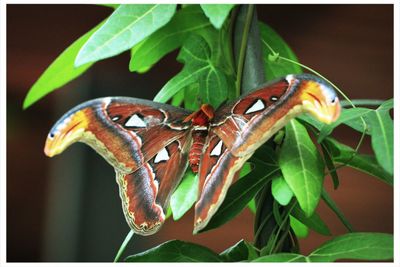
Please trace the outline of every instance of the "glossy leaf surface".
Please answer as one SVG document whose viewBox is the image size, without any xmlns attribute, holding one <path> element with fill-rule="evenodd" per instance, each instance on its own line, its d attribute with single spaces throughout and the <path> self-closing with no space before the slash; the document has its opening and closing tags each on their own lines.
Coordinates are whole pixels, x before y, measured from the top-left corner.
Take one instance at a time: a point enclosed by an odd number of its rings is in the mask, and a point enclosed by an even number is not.
<svg viewBox="0 0 400 267">
<path fill-rule="evenodd" d="M 283 142 L 279 157 L 279 164 L 285 180 L 296 197 L 301 207 L 307 216 L 311 216 L 313 213 L 319 201 L 324 174 L 324 164 L 315 146 L 309 136 L 305 127 L 295 120 L 293 118 L 286 126 L 286 136 Z"/>
<path fill-rule="evenodd" d="M 222 261 L 219 255 L 207 248 L 196 244 L 177 240 L 170 240 L 158 246 L 141 253 L 127 257 L 124 261 L 131 262 L 218 262 Z"/>
<path fill-rule="evenodd" d="M 202 8 L 206 16 L 208 17 L 215 28 L 220 29 L 228 16 L 231 10 L 234 6 L 234 4 L 201 4 L 201 8 Z"/>
<path fill-rule="evenodd" d="M 144 40 L 139 44 L 132 48 L 131 53 L 131 58 L 129 66 L 130 71 L 142 72 L 149 69 L 153 65 L 159 61 L 163 56 L 177 48 L 181 47 L 190 34 L 198 33 L 199 34 L 209 30 L 212 26 L 209 21 L 204 15 L 200 7 L 196 5 L 191 5 L 176 12 L 171 21 Z"/>
<path fill-rule="evenodd" d="M 227 95 L 227 82 L 225 74 L 215 65 L 211 59 L 211 51 L 206 41 L 201 37 L 193 34 L 185 43 L 178 56 L 178 60 L 183 63 L 185 63 L 183 70 L 170 80 L 159 92 L 154 99 L 156 102 L 165 102 L 178 92 L 187 86 L 194 83 L 199 83 L 200 92 L 199 93 L 203 103 L 208 103 L 216 107 L 226 99 Z"/>
<path fill-rule="evenodd" d="M 197 199 L 198 191 L 198 176 L 191 172 L 192 171 L 187 171 L 180 184 L 171 197 L 170 206 L 172 210 L 173 218 L 175 220 L 179 220 L 193 205 Z"/>
<path fill-rule="evenodd" d="M 122 4 L 114 11 L 102 27 L 92 35 L 79 52 L 75 62 L 76 67 L 87 63 L 96 61 L 117 55 L 131 48 L 135 45 L 164 25 L 171 19 L 175 12 L 176 4 L 126 4 Z"/>
</svg>

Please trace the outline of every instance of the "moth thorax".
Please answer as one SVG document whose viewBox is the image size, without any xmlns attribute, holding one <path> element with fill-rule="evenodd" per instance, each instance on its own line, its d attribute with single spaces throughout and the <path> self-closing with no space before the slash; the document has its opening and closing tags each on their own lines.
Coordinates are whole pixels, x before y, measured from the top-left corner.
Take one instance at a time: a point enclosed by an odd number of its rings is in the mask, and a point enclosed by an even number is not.
<svg viewBox="0 0 400 267">
<path fill-rule="evenodd" d="M 194 173 L 198 173 L 199 165 L 205 142 L 205 140 L 208 134 L 208 130 L 194 130 L 192 133 L 193 142 L 189 153 L 189 163 L 191 168 Z"/>
</svg>

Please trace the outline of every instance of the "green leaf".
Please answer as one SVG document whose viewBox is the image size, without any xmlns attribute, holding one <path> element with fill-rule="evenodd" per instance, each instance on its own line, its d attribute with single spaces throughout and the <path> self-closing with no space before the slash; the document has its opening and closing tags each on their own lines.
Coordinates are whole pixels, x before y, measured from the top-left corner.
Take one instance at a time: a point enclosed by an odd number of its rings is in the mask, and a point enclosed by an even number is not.
<svg viewBox="0 0 400 267">
<path fill-rule="evenodd" d="M 194 83 L 199 83 L 200 95 L 203 103 L 208 103 L 217 108 L 227 97 L 227 83 L 225 74 L 211 61 L 211 51 L 206 41 L 201 37 L 197 35 L 192 35 L 185 43 L 178 56 L 178 61 L 185 63 L 183 70 L 170 80 L 159 92 L 153 100 L 157 102 L 165 102 L 178 92 L 187 86 Z"/>
<path fill-rule="evenodd" d="M 341 259 L 377 260 L 388 260 L 393 259 L 393 236 L 389 234 L 379 233 L 350 233 L 335 238 L 325 243 L 320 247 L 311 253 L 308 257 L 313 262 L 332 262 Z"/>
<path fill-rule="evenodd" d="M 392 109 L 393 109 L 394 103 L 394 99 L 392 98 L 393 99 L 389 99 L 383 102 L 378 109 L 378 110 L 383 111 L 388 111 Z"/>
<path fill-rule="evenodd" d="M 180 219 L 193 205 L 197 201 L 198 187 L 198 176 L 191 171 L 187 171 L 182 181 L 171 197 L 170 204 L 172 210 L 173 218 L 175 221 Z"/>
<path fill-rule="evenodd" d="M 157 4 L 153 5 L 145 4 L 122 4 L 114 11 L 103 26 L 91 36 L 79 52 L 75 62 L 75 66 L 80 66 L 86 63 L 93 62 L 119 54 L 129 49 L 138 43 L 164 25 L 171 19 L 175 12 L 176 4 Z"/>
<path fill-rule="evenodd" d="M 295 234 L 298 238 L 305 238 L 308 236 L 309 232 L 308 227 L 295 218 L 296 217 L 290 216 L 289 219 L 290 219 L 290 223 L 291 227 L 293 230 Z"/>
<path fill-rule="evenodd" d="M 337 260 L 349 259 L 352 260 L 374 260 L 378 261 L 385 260 L 389 260 L 393 259 L 393 236 L 389 234 L 379 233 L 350 233 L 335 238 L 325 243 L 307 256 L 299 255 L 301 254 L 285 253 L 279 253 L 261 257 L 254 260 L 254 262 L 333 262 Z"/>
<path fill-rule="evenodd" d="M 320 156 L 305 127 L 294 119 L 292 119 L 286 126 L 286 136 L 281 148 L 279 156 L 279 163 L 284 178 L 296 197 L 301 207 L 305 212 L 307 216 L 311 216 L 313 213 L 319 201 L 324 175 L 324 165 Z"/>
<path fill-rule="evenodd" d="M 257 251 L 255 249 L 251 244 L 244 240 L 242 240 L 237 243 L 231 247 L 230 247 L 221 253 L 220 252 L 220 257 L 222 258 L 224 262 L 234 262 L 252 260 L 258 257 Z"/>
<path fill-rule="evenodd" d="M 206 226 L 201 232 L 216 228 L 231 220 L 241 212 L 262 187 L 276 175 L 279 169 L 275 166 L 267 166 L 255 159 L 251 159 L 255 164 L 254 169 L 248 174 L 231 185 L 223 202 L 217 211 Z"/>
<path fill-rule="evenodd" d="M 343 123 L 345 123 L 351 127 L 355 125 L 356 130 L 360 130 L 359 127 L 363 125 L 360 118 L 364 116 L 374 110 L 363 108 L 352 108 L 350 109 L 342 109 L 341 113 L 337 121 L 336 121 L 331 124 L 324 124 L 324 126 L 320 129 L 320 133 L 318 139 L 318 143 L 319 143 L 329 135 L 330 135 L 333 130 L 338 126 Z"/>
<path fill-rule="evenodd" d="M 279 177 L 275 177 L 272 181 L 272 185 L 271 190 L 272 190 L 272 194 L 279 204 L 285 206 L 289 203 L 293 196 L 293 192 L 292 191 L 282 176 L 277 176 Z"/>
<path fill-rule="evenodd" d="M 204 15 L 201 9 L 198 5 L 191 5 L 183 9 L 180 9 L 173 17 L 170 22 L 152 34 L 131 50 L 131 58 L 129 66 L 130 71 L 142 72 L 144 70 L 148 70 L 151 66 L 159 61 L 165 55 L 181 46 L 191 33 L 201 33 L 208 30 L 212 27 L 208 19 Z"/>
<path fill-rule="evenodd" d="M 102 26 L 104 22 L 101 23 L 81 37 L 72 44 L 58 56 L 56 60 L 50 65 L 30 89 L 23 103 L 23 109 L 27 108 L 40 99 L 51 92 L 61 87 L 82 74 L 93 65 L 91 64 L 86 64 L 77 68 L 74 67 L 74 61 L 80 49 L 93 34 L 98 29 Z"/>
<path fill-rule="evenodd" d="M 272 28 L 265 24 L 260 22 L 259 26 L 261 33 L 261 40 L 262 44 L 264 61 L 265 65 L 265 73 L 267 80 L 272 80 L 284 76 L 288 74 L 297 74 L 302 73 L 301 67 L 295 64 L 280 60 L 270 60 L 269 56 L 271 53 L 270 47 L 281 56 L 285 57 L 294 61 L 299 62 L 295 54 L 287 44 Z"/>
<path fill-rule="evenodd" d="M 183 103 L 184 99 L 184 91 L 181 91 L 174 95 L 174 96 L 171 101 L 171 105 L 179 107 Z"/>
<path fill-rule="evenodd" d="M 120 5 L 121 4 L 99 4 L 97 5 L 108 7 L 114 9 L 118 8 Z"/>
<path fill-rule="evenodd" d="M 256 203 L 254 198 L 247 204 L 249 205 L 247 205 L 251 212 L 254 214 L 256 213 Z"/>
<path fill-rule="evenodd" d="M 291 213 L 291 215 L 297 219 L 309 228 L 320 234 L 328 236 L 329 235 L 331 235 L 330 231 L 326 224 L 325 224 L 317 213 L 313 213 L 310 217 L 307 217 L 303 211 L 302 211 L 298 205 L 296 205 L 293 209 Z"/>
<path fill-rule="evenodd" d="M 170 206 L 168 206 L 166 216 L 165 214 L 165 219 L 166 219 L 170 218 L 172 214 L 172 210 Z"/>
<path fill-rule="evenodd" d="M 308 113 L 304 113 L 297 117 L 298 120 L 304 124 L 305 123 L 307 123 L 311 125 L 320 131 L 325 125 L 326 124 L 322 122 L 317 119 L 310 114 Z"/>
<path fill-rule="evenodd" d="M 333 200 L 329 195 L 323 187 L 322 194 L 322 198 L 329 208 L 336 214 L 339 219 L 348 230 L 349 232 L 353 232 L 354 231 L 352 226 L 341 211 Z"/>
<path fill-rule="evenodd" d="M 199 96 L 199 92 L 200 90 L 199 85 L 198 83 L 194 83 L 189 85 L 182 90 L 180 91 L 184 91 L 184 105 L 186 109 L 194 111 L 198 110 L 201 106 L 201 100 Z"/>
<path fill-rule="evenodd" d="M 372 147 L 375 153 L 378 163 L 389 173 L 393 176 L 393 150 L 394 136 L 393 138 L 394 130 L 393 121 L 388 111 L 393 105 L 393 100 L 389 100 L 381 105 L 378 109 L 373 112 L 370 112 L 367 116 L 371 130 L 371 141 Z"/>
<path fill-rule="evenodd" d="M 305 256 L 293 253 L 280 253 L 276 254 L 273 254 L 257 258 L 251 262 L 307 262 L 307 258 Z"/>
<path fill-rule="evenodd" d="M 241 170 L 240 171 L 239 178 L 241 178 L 245 176 L 251 172 L 253 168 L 253 165 L 249 162 L 245 162 L 243 165 Z"/>
<path fill-rule="evenodd" d="M 215 28 L 220 29 L 229 14 L 231 10 L 235 5 L 233 4 L 201 4 L 201 8 L 202 8 L 206 16 L 208 17 Z"/>
<path fill-rule="evenodd" d="M 360 154 L 354 154 L 355 150 L 348 146 L 341 143 L 334 139 L 329 137 L 324 140 L 324 142 L 333 158 L 334 162 L 344 164 L 348 166 L 364 172 L 376 177 L 380 179 L 389 185 L 393 185 L 393 176 L 384 170 L 378 163 L 375 157 L 370 155 Z"/>
<path fill-rule="evenodd" d="M 124 261 L 131 262 L 221 262 L 222 260 L 220 256 L 214 252 L 207 248 L 196 244 L 177 240 L 170 240 L 158 246 L 141 253 L 127 257 Z"/>
</svg>

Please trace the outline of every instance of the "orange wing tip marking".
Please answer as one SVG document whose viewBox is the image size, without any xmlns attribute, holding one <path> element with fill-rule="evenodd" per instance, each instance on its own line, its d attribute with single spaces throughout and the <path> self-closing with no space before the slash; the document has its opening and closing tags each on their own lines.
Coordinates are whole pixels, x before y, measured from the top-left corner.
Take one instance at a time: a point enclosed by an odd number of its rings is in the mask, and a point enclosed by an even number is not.
<svg viewBox="0 0 400 267">
<path fill-rule="evenodd" d="M 304 109 L 317 119 L 322 122 L 328 124 L 332 123 L 338 119 L 340 115 L 341 109 L 338 97 L 334 93 L 333 91 L 327 88 L 323 85 L 317 82 L 313 81 L 302 81 L 301 88 L 302 92 L 300 96 Z"/>
<path fill-rule="evenodd" d="M 67 118 L 62 121 L 58 122 L 54 128 L 52 129 L 47 138 L 45 143 L 44 152 L 47 156 L 52 157 L 63 152 L 65 149 L 73 143 L 78 141 L 82 136 L 86 129 L 88 124 L 88 119 L 84 111 L 79 111 Z"/>
</svg>

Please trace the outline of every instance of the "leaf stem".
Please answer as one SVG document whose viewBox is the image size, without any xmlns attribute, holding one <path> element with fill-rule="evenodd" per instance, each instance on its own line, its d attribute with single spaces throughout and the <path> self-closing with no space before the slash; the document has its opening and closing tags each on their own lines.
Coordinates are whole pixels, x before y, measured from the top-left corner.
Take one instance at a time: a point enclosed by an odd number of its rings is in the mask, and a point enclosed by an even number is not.
<svg viewBox="0 0 400 267">
<path fill-rule="evenodd" d="M 354 105 L 359 106 L 380 106 L 383 102 L 384 104 L 385 100 L 375 99 L 353 99 L 352 102 Z M 351 103 L 346 100 L 341 100 L 340 103 L 342 107 L 346 107 L 351 106 Z"/>
<path fill-rule="evenodd" d="M 332 200 L 327 192 L 323 187 L 322 189 L 321 196 L 324 201 L 332 211 L 336 214 L 339 219 L 347 229 L 350 232 L 354 232 L 354 230 L 352 226 L 341 211 L 337 206 L 335 202 Z"/>
<path fill-rule="evenodd" d="M 135 231 L 131 230 L 130 231 L 125 238 L 125 239 L 121 245 L 117 253 L 117 254 L 114 259 L 114 262 L 118 262 L 119 261 L 121 256 L 125 250 L 126 247 L 129 242 L 134 234 L 134 232 Z"/>
<path fill-rule="evenodd" d="M 244 62 L 246 54 L 246 49 L 248 38 L 249 31 L 254 10 L 254 4 L 250 4 L 247 11 L 245 23 L 243 30 L 243 34 L 242 37 L 240 50 L 239 55 L 237 70 L 236 83 L 236 97 L 240 96 L 241 89 L 242 77 L 244 66 Z"/>
<path fill-rule="evenodd" d="M 291 212 L 296 204 L 296 201 L 293 201 L 287 208 L 285 211 L 284 217 L 281 223 L 279 224 L 278 222 L 279 228 L 278 226 L 277 232 L 275 236 L 273 241 L 273 245 L 271 247 L 269 254 L 276 253 L 277 251 L 277 245 L 278 237 L 283 227 L 287 221 Z M 290 230 L 290 227 L 289 228 Z"/>
</svg>

